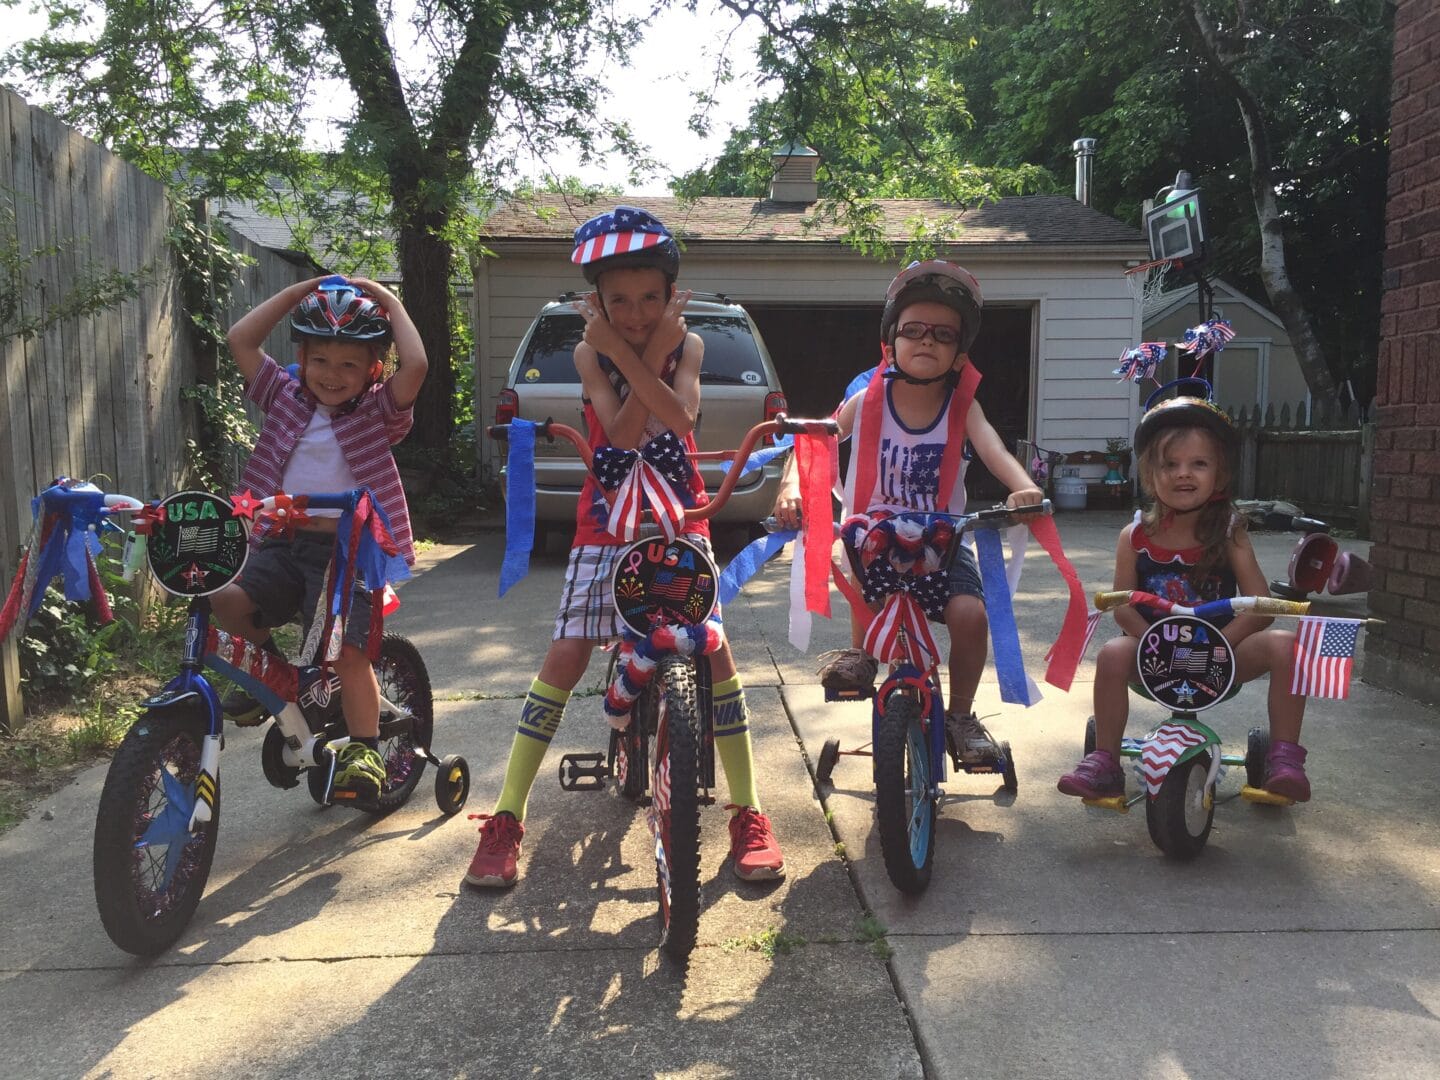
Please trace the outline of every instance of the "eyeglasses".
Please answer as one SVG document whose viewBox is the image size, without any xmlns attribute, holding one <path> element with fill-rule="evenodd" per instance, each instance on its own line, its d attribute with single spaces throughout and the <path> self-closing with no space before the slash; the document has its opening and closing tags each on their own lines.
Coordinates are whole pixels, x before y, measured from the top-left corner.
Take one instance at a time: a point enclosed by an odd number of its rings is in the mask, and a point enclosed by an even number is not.
<svg viewBox="0 0 1440 1080">
<path fill-rule="evenodd" d="M 928 333 L 937 344 L 944 346 L 959 344 L 961 331 L 951 326 L 940 324 L 931 324 L 919 321 L 909 321 L 898 327 L 897 335 L 910 340 L 921 341 Z"/>
</svg>

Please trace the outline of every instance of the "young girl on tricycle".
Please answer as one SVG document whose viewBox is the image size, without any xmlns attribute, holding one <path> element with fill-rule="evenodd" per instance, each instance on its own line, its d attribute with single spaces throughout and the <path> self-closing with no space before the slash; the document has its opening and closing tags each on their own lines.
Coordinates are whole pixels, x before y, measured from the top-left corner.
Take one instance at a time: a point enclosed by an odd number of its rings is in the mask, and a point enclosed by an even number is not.
<svg viewBox="0 0 1440 1080">
<path fill-rule="evenodd" d="M 1114 590 L 1141 590 L 1174 603 L 1189 604 L 1241 595 L 1265 597 L 1270 595 L 1242 518 L 1235 510 L 1229 490 L 1237 469 L 1239 437 L 1227 415 L 1211 402 L 1207 396 L 1179 396 L 1157 403 L 1143 415 L 1134 438 L 1141 484 L 1151 500 L 1137 521 L 1122 530 L 1117 545 Z M 1269 627 L 1271 619 L 1253 613 L 1214 618 L 1234 653 L 1236 685 L 1268 674 L 1269 750 L 1264 762 L 1264 790 L 1283 799 L 1306 802 L 1311 790 L 1304 768 L 1306 752 L 1298 741 L 1307 698 L 1291 693 L 1295 633 Z M 1057 783 L 1060 792 L 1087 799 L 1105 799 L 1125 793 L 1125 777 L 1120 764 L 1122 740 L 1127 722 L 1129 685 L 1138 682 L 1137 645 L 1151 623 L 1163 614 L 1138 605 L 1117 607 L 1115 617 L 1124 634 L 1105 643 L 1098 656 L 1094 688 L 1095 749 Z"/>
</svg>

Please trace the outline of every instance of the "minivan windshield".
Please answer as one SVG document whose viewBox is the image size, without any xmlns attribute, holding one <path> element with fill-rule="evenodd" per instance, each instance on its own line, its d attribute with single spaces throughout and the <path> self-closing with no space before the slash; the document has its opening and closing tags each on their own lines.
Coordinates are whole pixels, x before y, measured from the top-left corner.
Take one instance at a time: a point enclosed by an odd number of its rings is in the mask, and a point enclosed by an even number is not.
<svg viewBox="0 0 1440 1080">
<path fill-rule="evenodd" d="M 686 314 L 686 325 L 704 341 L 705 347 L 701 383 L 763 386 L 768 382 L 749 324 L 741 318 L 720 315 Z M 527 346 L 516 380 L 521 383 L 574 383 L 578 381 L 572 359 L 573 350 L 583 336 L 583 321 L 578 314 L 562 312 L 544 315 L 538 320 Z"/>
</svg>

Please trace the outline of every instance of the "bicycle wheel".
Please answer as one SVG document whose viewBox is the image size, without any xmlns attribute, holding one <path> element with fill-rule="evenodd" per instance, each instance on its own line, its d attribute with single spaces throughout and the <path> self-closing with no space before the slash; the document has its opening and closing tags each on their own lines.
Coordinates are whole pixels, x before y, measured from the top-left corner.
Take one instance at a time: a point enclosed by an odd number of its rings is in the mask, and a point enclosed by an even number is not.
<svg viewBox="0 0 1440 1080">
<path fill-rule="evenodd" d="M 882 853 L 888 875 L 897 889 L 910 895 L 924 891 L 929 882 L 933 863 L 936 804 L 930 793 L 933 777 L 929 740 L 915 699 L 895 692 L 887 699 L 873 749 L 876 792 L 876 813 Z"/>
<path fill-rule="evenodd" d="M 700 802 L 698 797 L 699 731 L 694 674 L 685 658 L 670 656 L 661 661 L 654 675 L 657 698 L 657 726 L 651 770 L 651 804 L 647 816 L 655 844 L 661 930 L 659 947 L 674 960 L 685 963 L 697 940 L 700 908 L 699 865 Z"/>
<path fill-rule="evenodd" d="M 387 633 L 382 640 L 380 659 L 373 665 L 382 696 L 414 719 L 412 723 L 394 725 L 395 730 L 388 733 L 382 716 L 380 754 L 386 765 L 387 777 L 373 811 L 379 813 L 392 811 L 407 802 L 424 773 L 428 761 L 416 751 L 417 743 L 428 749 L 433 729 L 433 706 L 431 686 L 426 667 L 417 649 L 407 638 Z"/>
<path fill-rule="evenodd" d="M 188 826 L 194 806 L 206 725 L 197 711 L 168 709 L 144 714 L 125 736 L 110 765 L 99 802 L 93 848 L 94 892 L 103 927 L 115 945 L 130 953 L 145 956 L 161 953 L 178 939 L 192 917 L 204 891 L 213 860 L 220 813 L 220 787 L 216 779 L 212 819 L 190 832 Z"/>
<path fill-rule="evenodd" d="M 1153 842 L 1168 857 L 1181 861 L 1193 859 L 1206 845 L 1213 821 L 1214 807 L 1212 799 L 1206 806 L 1206 783 L 1211 758 L 1202 752 L 1173 767 L 1167 774 L 1156 797 L 1147 801 L 1147 823 Z"/>
</svg>

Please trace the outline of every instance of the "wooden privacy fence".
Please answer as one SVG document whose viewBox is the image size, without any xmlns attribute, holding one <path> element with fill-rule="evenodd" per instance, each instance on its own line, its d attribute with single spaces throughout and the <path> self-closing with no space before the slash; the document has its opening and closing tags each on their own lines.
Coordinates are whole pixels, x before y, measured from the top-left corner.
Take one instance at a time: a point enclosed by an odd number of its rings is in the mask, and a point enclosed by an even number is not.
<svg viewBox="0 0 1440 1080">
<path fill-rule="evenodd" d="M 30 501 L 37 491 L 58 475 L 96 479 L 104 487 L 140 497 L 154 497 L 174 490 L 187 465 L 186 438 L 194 438 L 193 410 L 182 402 L 181 389 L 195 383 L 195 341 L 180 303 L 179 266 L 168 239 L 174 220 L 164 186 L 53 117 L 0 86 L 0 249 L 6 257 L 0 282 L 0 582 L 7 587 L 31 525 Z M 238 244 L 254 261 L 236 285 L 232 310 L 244 310 L 308 272 L 269 251 Z M 96 314 L 59 317 L 76 286 L 108 273 L 135 277 L 139 294 Z M 0 645 L 0 729 L 17 725 L 21 715 L 17 653 L 13 642 Z M 286 334 L 272 336 L 272 348 L 285 348 Z M 43 332 L 24 334 L 19 329 L 43 327 Z"/>
<path fill-rule="evenodd" d="M 1302 402 L 1294 407 L 1283 405 L 1277 414 L 1274 406 L 1243 408 L 1231 414 L 1241 437 L 1241 457 L 1235 492 L 1240 498 L 1281 499 L 1296 504 L 1306 515 L 1355 526 L 1363 533 L 1367 531 L 1370 484 L 1373 468 L 1374 424 L 1360 421 L 1358 408 L 1324 405 L 1309 411 Z"/>
</svg>

